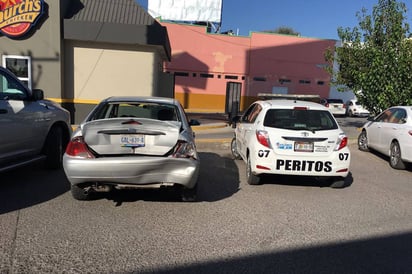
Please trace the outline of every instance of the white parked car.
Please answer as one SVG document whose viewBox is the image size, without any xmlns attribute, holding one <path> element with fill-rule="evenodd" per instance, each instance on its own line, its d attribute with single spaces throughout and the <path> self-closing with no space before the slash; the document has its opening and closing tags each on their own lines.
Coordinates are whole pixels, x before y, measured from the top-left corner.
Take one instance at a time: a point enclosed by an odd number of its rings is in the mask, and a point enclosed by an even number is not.
<svg viewBox="0 0 412 274">
<path fill-rule="evenodd" d="M 350 151 L 347 145 L 348 139 L 330 111 L 320 104 L 306 101 L 286 100 L 268 100 L 266 101 L 257 101 L 250 106 L 236 124 L 235 135 L 232 141 L 231 148 L 234 158 L 243 159 L 247 166 L 247 182 L 252 185 L 259 184 L 261 175 L 268 174 L 298 175 L 332 179 L 331 187 L 344 187 L 350 164 Z"/>
<path fill-rule="evenodd" d="M 363 151 L 375 150 L 389 157 L 390 166 L 395 169 L 404 169 L 407 162 L 412 163 L 412 106 L 394 106 L 384 111 L 374 118 L 370 117 L 363 127 L 358 139 L 358 148 Z"/>
<path fill-rule="evenodd" d="M 346 115 L 350 116 L 351 117 L 355 116 L 362 117 L 366 117 L 370 115 L 370 112 L 359 103 L 356 99 L 352 99 L 352 100 L 347 101 L 346 106 Z"/>
<path fill-rule="evenodd" d="M 330 110 L 333 115 L 336 116 L 345 116 L 346 114 L 346 107 L 342 99 L 323 98 L 320 101 L 320 103 Z"/>
</svg>

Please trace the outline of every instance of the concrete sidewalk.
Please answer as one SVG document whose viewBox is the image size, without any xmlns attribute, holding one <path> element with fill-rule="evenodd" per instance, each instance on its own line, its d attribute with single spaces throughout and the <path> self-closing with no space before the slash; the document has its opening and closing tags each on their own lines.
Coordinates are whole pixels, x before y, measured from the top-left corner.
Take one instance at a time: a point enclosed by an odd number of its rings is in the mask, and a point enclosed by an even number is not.
<svg viewBox="0 0 412 274">
<path fill-rule="evenodd" d="M 228 119 L 227 115 L 223 113 L 201 113 L 197 112 L 195 113 L 187 113 L 189 120 L 195 120 L 199 122 L 199 125 L 195 125 L 191 127 L 195 132 L 205 130 L 223 128 L 229 126 Z"/>
</svg>

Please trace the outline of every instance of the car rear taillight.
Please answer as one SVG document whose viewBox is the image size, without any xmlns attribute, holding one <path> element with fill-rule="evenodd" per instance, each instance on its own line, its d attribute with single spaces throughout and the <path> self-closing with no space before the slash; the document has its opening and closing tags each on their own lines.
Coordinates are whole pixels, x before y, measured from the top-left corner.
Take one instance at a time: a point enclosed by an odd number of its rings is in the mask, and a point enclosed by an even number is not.
<svg viewBox="0 0 412 274">
<path fill-rule="evenodd" d="M 412 130 L 408 131 L 409 135 L 411 135 L 412 137 Z"/>
<path fill-rule="evenodd" d="M 325 103 L 325 107 L 329 107 L 329 103 Z"/>
<path fill-rule="evenodd" d="M 346 135 L 342 134 L 340 134 L 336 144 L 335 151 L 338 151 L 347 146 L 348 143 L 348 139 Z"/>
<path fill-rule="evenodd" d="M 83 137 L 79 136 L 72 139 L 68 144 L 66 150 L 66 154 L 70 156 L 89 159 L 95 158 L 93 154 L 91 153 L 86 144 L 84 141 Z"/>
<path fill-rule="evenodd" d="M 175 149 L 171 157 L 176 158 L 190 158 L 197 159 L 197 155 L 196 150 L 194 146 L 194 144 L 186 142 L 187 141 L 178 141 L 177 146 L 176 144 Z"/>
<path fill-rule="evenodd" d="M 346 109 L 346 105 L 344 103 L 342 107 L 342 108 Z"/>
<path fill-rule="evenodd" d="M 294 110 L 308 110 L 308 107 L 294 107 Z"/>
<path fill-rule="evenodd" d="M 256 132 L 256 136 L 258 141 L 260 144 L 269 148 L 271 148 L 268 132 L 263 130 L 257 130 Z"/>
</svg>

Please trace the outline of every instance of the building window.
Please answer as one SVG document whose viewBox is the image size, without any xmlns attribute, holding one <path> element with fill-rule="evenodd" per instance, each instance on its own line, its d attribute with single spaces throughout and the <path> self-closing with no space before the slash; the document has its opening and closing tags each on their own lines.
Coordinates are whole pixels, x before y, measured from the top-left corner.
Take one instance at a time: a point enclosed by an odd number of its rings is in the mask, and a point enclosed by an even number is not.
<svg viewBox="0 0 412 274">
<path fill-rule="evenodd" d="M 302 84 L 309 84 L 312 82 L 309 80 L 299 80 L 299 83 Z"/>
<path fill-rule="evenodd" d="M 279 79 L 279 83 L 282 84 L 286 83 L 290 83 L 292 81 L 290 79 L 282 78 L 283 79 Z"/>
<path fill-rule="evenodd" d="M 266 81 L 266 78 L 264 77 L 254 77 L 253 80 L 256 81 Z"/>
<path fill-rule="evenodd" d="M 31 66 L 31 57 L 27 56 L 5 55 L 3 55 L 2 60 L 2 66 L 8 69 L 16 75 L 27 87 L 31 89 L 32 87 Z"/>
<path fill-rule="evenodd" d="M 326 83 L 323 81 L 318 81 L 317 84 L 320 85 L 324 85 Z"/>
<path fill-rule="evenodd" d="M 225 75 L 225 79 L 229 79 L 236 80 L 238 79 L 238 76 L 234 75 Z"/>
<path fill-rule="evenodd" d="M 214 78 L 214 75 L 212 74 L 202 73 L 201 72 L 200 77 L 205 78 Z"/>
<path fill-rule="evenodd" d="M 188 77 L 189 75 L 189 73 L 185 72 L 176 72 L 174 73 L 176 77 L 177 76 Z"/>
</svg>

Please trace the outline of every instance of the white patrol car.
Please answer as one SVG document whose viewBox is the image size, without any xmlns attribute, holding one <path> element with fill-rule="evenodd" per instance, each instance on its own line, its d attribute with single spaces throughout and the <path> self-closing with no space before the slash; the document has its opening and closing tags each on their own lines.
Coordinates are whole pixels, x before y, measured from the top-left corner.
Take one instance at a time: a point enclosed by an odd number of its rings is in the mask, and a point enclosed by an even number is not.
<svg viewBox="0 0 412 274">
<path fill-rule="evenodd" d="M 345 186 L 345 177 L 349 174 L 350 158 L 350 152 L 347 145 L 348 141 L 347 137 L 340 127 L 332 114 L 327 108 L 320 104 L 312 102 L 295 100 L 274 99 L 254 102 L 237 121 L 234 137 L 231 144 L 231 151 L 235 159 L 243 159 L 247 165 L 247 182 L 252 185 L 259 184 L 261 175 L 266 174 L 298 175 L 332 179 L 331 186 L 336 188 Z"/>
</svg>

